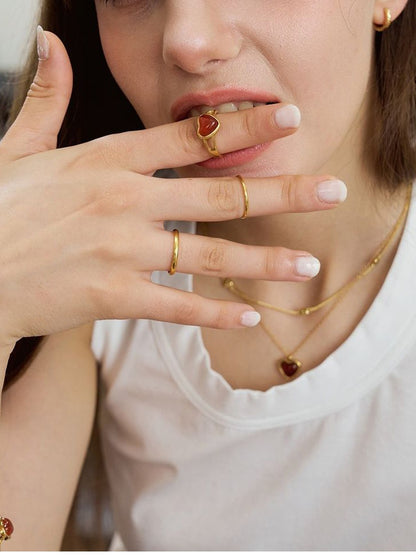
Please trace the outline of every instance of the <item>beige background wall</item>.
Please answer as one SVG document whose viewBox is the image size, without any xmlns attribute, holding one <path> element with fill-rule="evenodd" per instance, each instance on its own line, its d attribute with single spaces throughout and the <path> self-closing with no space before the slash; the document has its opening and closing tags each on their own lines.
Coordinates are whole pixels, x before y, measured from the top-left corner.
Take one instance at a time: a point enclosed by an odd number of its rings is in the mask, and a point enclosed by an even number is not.
<svg viewBox="0 0 416 555">
<path fill-rule="evenodd" d="M 39 0 L 0 0 L 0 72 L 5 71 L 12 71 L 21 67 L 24 54 L 26 50 L 29 36 L 34 36 L 37 19 L 37 14 L 39 6 Z"/>
</svg>

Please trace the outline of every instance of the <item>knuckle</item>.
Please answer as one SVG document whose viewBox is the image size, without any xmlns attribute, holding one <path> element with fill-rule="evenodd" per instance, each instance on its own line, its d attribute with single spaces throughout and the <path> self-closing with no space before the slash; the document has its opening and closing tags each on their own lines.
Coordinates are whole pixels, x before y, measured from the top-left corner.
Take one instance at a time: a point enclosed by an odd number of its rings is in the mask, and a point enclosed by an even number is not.
<svg viewBox="0 0 416 555">
<path fill-rule="evenodd" d="M 239 191 L 233 181 L 220 180 L 220 181 L 212 183 L 209 187 L 208 196 L 208 200 L 210 207 L 220 214 L 224 214 L 231 218 L 238 217 L 241 210 L 240 206 L 241 202 Z"/>
<path fill-rule="evenodd" d="M 267 248 L 266 246 L 264 254 L 263 263 L 264 273 L 266 277 L 279 277 L 282 271 L 282 267 L 281 254 L 279 250 L 275 248 Z"/>
<path fill-rule="evenodd" d="M 105 231 L 101 234 L 99 239 L 95 241 L 95 244 L 87 249 L 87 255 L 101 267 L 110 267 L 109 279 L 112 279 L 112 274 L 117 271 L 140 270 L 141 265 L 137 258 L 137 250 L 131 240 L 129 230 L 121 228 L 114 231 Z"/>
<path fill-rule="evenodd" d="M 91 141 L 86 145 L 86 149 L 84 162 L 91 164 L 95 167 L 97 166 L 111 168 L 119 164 L 119 149 L 113 139 L 107 135 L 103 137 L 100 137 Z"/>
<path fill-rule="evenodd" d="M 195 323 L 197 320 L 198 312 L 196 304 L 197 303 L 189 301 L 184 301 L 179 304 L 176 308 L 174 315 L 174 319 L 176 322 L 189 323 Z"/>
<path fill-rule="evenodd" d="M 220 304 L 215 313 L 210 323 L 210 325 L 214 328 L 220 329 L 224 328 L 228 324 L 229 320 L 230 319 L 225 305 L 221 304 Z"/>
<path fill-rule="evenodd" d="M 55 97 L 56 93 L 55 89 L 49 85 L 37 74 L 34 78 L 33 82 L 31 84 L 27 93 L 27 97 L 32 98 L 40 98 L 45 99 Z"/>
<path fill-rule="evenodd" d="M 280 199 L 284 206 L 289 210 L 296 210 L 298 202 L 296 181 L 294 176 L 287 176 L 282 182 L 280 190 Z"/>
<path fill-rule="evenodd" d="M 117 248 L 115 242 L 111 241 L 107 238 L 101 237 L 99 241 L 91 248 L 91 252 L 88 253 L 92 259 L 98 261 L 98 264 L 102 265 L 114 262 L 117 257 Z M 111 272 L 110 275 L 111 278 Z"/>
<path fill-rule="evenodd" d="M 63 154 L 64 168 L 65 172 L 71 172 L 78 176 L 93 175 L 94 181 L 97 181 L 97 171 L 114 170 L 114 154 L 109 154 L 115 149 L 108 144 L 107 137 L 103 137 L 86 143 L 72 146 L 70 151 L 65 152 L 65 149 L 62 149 Z M 97 190 L 101 189 L 102 185 L 100 182 L 97 186 Z"/>
<path fill-rule="evenodd" d="M 115 183 L 111 182 L 102 185 L 100 189 L 97 190 L 94 200 L 90 203 L 87 209 L 87 212 L 92 215 L 103 216 L 110 216 L 122 214 L 129 210 L 131 206 L 136 205 L 140 196 L 140 192 L 131 184 L 124 182 Z"/>
<path fill-rule="evenodd" d="M 242 114 L 241 121 L 242 133 L 250 137 L 256 137 L 258 134 L 258 124 L 257 120 L 253 117 L 252 110 L 243 110 L 238 113 Z"/>
<path fill-rule="evenodd" d="M 182 149 L 187 156 L 195 156 L 195 153 L 199 152 L 202 144 L 196 133 L 194 125 L 190 121 L 186 121 L 183 126 L 178 127 L 177 131 L 179 135 L 178 139 Z M 174 144 L 177 144 L 175 140 Z"/>
<path fill-rule="evenodd" d="M 224 272 L 226 257 L 226 250 L 225 243 L 221 240 L 217 240 L 213 243 L 203 247 L 201 253 L 201 267 L 204 272 L 216 274 L 221 274 Z"/>
<path fill-rule="evenodd" d="M 125 301 L 123 297 L 125 289 L 126 277 L 118 268 L 117 270 L 108 271 L 101 280 L 97 279 L 88 285 L 88 296 L 95 312 L 101 318 L 113 318 L 117 317 L 118 311 Z"/>
</svg>

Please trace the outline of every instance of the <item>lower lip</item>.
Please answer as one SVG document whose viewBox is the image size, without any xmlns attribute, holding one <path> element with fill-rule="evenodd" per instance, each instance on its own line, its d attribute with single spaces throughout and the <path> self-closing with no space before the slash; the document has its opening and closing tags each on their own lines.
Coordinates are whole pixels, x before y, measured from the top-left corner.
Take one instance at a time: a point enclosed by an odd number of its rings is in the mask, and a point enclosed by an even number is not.
<svg viewBox="0 0 416 555">
<path fill-rule="evenodd" d="M 225 154 L 220 157 L 214 157 L 202 162 L 195 164 L 204 168 L 215 169 L 223 169 L 244 164 L 254 159 L 267 149 L 272 143 L 270 142 L 261 144 L 248 148 L 239 150 Z"/>
</svg>

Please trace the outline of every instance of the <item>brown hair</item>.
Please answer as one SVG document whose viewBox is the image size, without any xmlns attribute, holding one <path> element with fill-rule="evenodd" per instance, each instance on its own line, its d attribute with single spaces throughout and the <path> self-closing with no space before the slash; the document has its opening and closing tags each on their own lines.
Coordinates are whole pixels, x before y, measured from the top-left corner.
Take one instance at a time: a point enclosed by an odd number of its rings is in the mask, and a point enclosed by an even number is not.
<svg viewBox="0 0 416 555">
<path fill-rule="evenodd" d="M 376 181 L 383 187 L 391 191 L 416 178 L 416 1 L 410 0 L 403 12 L 385 32 L 375 34 L 374 67 L 375 84 L 372 123 L 369 127 L 366 154 L 368 163 Z M 58 138 L 58 147 L 69 146 L 114 133 L 143 128 L 141 122 L 133 108 L 116 83 L 107 67 L 100 43 L 94 0 L 43 0 L 40 18 L 41 25 L 59 36 L 67 48 L 72 64 L 74 75 L 74 86 L 71 101 Z M 37 68 L 36 44 L 34 44 L 25 68 L 14 91 L 13 100 L 7 126 L 11 125 L 20 110 Z M 6 383 L 26 366 L 43 338 L 24 338 L 18 341 L 9 361 L 6 376 Z"/>
</svg>

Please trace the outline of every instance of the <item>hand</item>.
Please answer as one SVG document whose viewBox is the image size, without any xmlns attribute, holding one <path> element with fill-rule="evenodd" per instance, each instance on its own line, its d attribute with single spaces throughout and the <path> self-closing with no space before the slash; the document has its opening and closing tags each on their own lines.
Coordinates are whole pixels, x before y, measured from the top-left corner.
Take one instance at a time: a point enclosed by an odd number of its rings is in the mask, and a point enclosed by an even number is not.
<svg viewBox="0 0 416 555">
<path fill-rule="evenodd" d="M 0 144 L 0 340 L 14 342 L 22 337 L 46 335 L 76 327 L 97 319 L 145 318 L 220 328 L 242 327 L 241 314 L 254 310 L 248 305 L 209 299 L 190 293 L 153 284 L 149 279 L 153 270 L 169 270 L 173 243 L 172 233 L 163 229 L 163 220 L 221 221 L 241 217 L 244 206 L 240 183 L 234 178 L 162 179 L 150 177 L 157 169 L 184 166 L 207 159 L 207 151 L 196 135 L 194 118 L 150 129 L 107 136 L 76 146 L 57 149 L 57 136 L 69 103 L 72 87 L 72 69 L 65 48 L 56 35 L 47 33 L 50 44 L 49 59 L 39 61 L 38 71 L 20 114 Z M 187 273 L 278 280 L 306 281 L 296 271 L 297 257 L 311 256 L 306 252 L 277 248 L 245 246 L 213 238 L 181 234 L 178 271 Z M 250 216 L 280 212 L 324 210 L 337 205 L 320 201 L 316 193 L 317 184 L 332 177 L 281 176 L 276 178 L 246 179 L 250 194 Z M 219 116 L 222 128 L 217 140 L 218 149 L 224 153 L 276 139 L 294 133 L 295 129 L 280 129 L 274 121 L 274 112 L 283 107 L 269 105 Z"/>
</svg>

